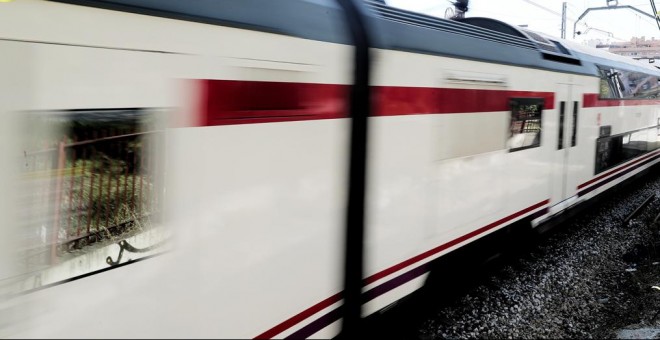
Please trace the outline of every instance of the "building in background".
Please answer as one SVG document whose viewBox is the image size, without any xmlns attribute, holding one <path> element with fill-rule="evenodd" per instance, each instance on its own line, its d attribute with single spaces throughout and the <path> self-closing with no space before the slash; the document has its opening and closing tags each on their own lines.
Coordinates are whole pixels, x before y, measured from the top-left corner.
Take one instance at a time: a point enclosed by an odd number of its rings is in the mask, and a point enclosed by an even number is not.
<svg viewBox="0 0 660 340">
<path fill-rule="evenodd" d="M 629 42 L 614 42 L 607 44 L 599 44 L 595 47 L 605 49 L 610 52 L 616 54 L 629 57 L 643 61 L 647 61 L 653 63 L 656 59 L 660 59 L 660 39 L 656 40 L 653 36 L 649 41 L 643 35 L 641 38 L 633 37 Z"/>
</svg>

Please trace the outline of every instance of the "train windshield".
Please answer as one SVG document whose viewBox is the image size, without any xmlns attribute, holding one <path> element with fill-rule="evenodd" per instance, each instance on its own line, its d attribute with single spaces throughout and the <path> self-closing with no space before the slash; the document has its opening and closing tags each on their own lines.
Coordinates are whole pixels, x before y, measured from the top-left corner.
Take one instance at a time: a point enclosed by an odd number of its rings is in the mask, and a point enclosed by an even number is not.
<svg viewBox="0 0 660 340">
<path fill-rule="evenodd" d="M 656 99 L 660 94 L 660 85 L 658 76 L 645 73 L 605 67 L 599 66 L 601 78 L 600 89 L 600 99 Z"/>
</svg>

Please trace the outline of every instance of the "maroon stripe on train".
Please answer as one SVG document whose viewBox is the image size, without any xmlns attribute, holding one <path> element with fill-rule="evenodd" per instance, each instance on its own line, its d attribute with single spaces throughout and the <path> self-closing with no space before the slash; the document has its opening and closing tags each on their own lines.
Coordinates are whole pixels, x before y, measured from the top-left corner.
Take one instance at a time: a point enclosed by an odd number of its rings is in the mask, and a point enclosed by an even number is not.
<svg viewBox="0 0 660 340">
<path fill-rule="evenodd" d="M 648 158 L 658 154 L 660 150 L 658 151 L 654 151 L 648 154 L 642 156 L 635 160 L 630 161 L 630 162 L 619 167 L 606 172 L 584 183 L 580 184 L 577 188 L 578 190 L 590 185 L 593 183 L 598 181 L 604 178 L 614 174 L 627 168 Z"/>
<path fill-rule="evenodd" d="M 347 102 L 349 85 L 280 82 L 223 80 L 201 80 L 202 84 L 200 114 L 200 125 L 205 126 L 244 124 L 329 119 L 347 118 Z M 504 111 L 510 110 L 509 101 L 511 97 L 545 97 L 545 109 L 554 109 L 554 93 L 549 92 L 491 90 L 457 89 L 418 87 L 375 86 L 373 90 L 375 102 L 373 116 L 386 116 L 420 114 L 436 114 Z"/>
<path fill-rule="evenodd" d="M 548 92 L 493 90 L 463 89 L 446 88 L 377 86 L 374 91 L 376 103 L 376 116 L 387 116 L 417 114 L 485 112 L 510 111 L 510 98 L 515 97 L 540 97 L 545 99 L 544 109 L 554 109 L 554 93 Z"/>
<path fill-rule="evenodd" d="M 651 155 L 654 157 L 639 159 L 644 161 L 632 167 L 630 167 L 626 170 L 617 173 L 612 176 L 601 181 L 596 184 L 578 191 L 578 196 L 582 196 L 606 184 L 627 174 L 640 168 L 645 165 L 649 164 L 658 159 L 660 159 L 660 153 L 655 153 Z M 620 169 L 625 169 L 624 167 Z M 631 165 L 635 163 L 631 163 Z"/>
<path fill-rule="evenodd" d="M 401 270 L 442 251 L 494 228 L 541 207 L 548 204 L 549 200 L 545 200 L 485 226 L 451 241 L 423 253 L 373 275 L 365 279 L 363 284 L 366 285 L 397 271 Z M 259 335 L 254 339 L 268 339 L 274 337 L 304 320 L 323 309 L 341 300 L 343 294 L 340 292 L 328 298 L 301 312 Z M 396 278 L 389 280 L 370 290 L 371 293 L 365 297 L 370 300 L 383 293 L 399 286 L 400 285 L 421 274 L 417 274 L 406 280 Z M 325 315 L 321 318 L 329 322 L 312 322 L 313 326 L 307 326 L 303 329 L 305 334 L 310 335 L 325 327 L 337 319 Z M 403 274 L 408 278 L 410 275 Z M 383 289 L 378 289 L 381 285 Z M 379 291 L 383 291 L 375 295 Z"/>
<path fill-rule="evenodd" d="M 549 200 L 545 200 L 540 202 L 508 216 L 487 225 L 446 243 L 429 250 L 400 263 L 368 277 L 364 280 L 366 285 L 374 282 L 393 273 L 436 254 L 451 247 L 492 229 L 536 209 L 548 204 Z"/>
<path fill-rule="evenodd" d="M 256 81 L 214 80 L 202 80 L 201 126 L 207 126 L 295 121 L 343 118 L 347 117 L 347 99 L 349 87 L 344 85 Z"/>
<path fill-rule="evenodd" d="M 270 339 L 274 337 L 297 324 L 320 311 L 325 308 L 341 300 L 342 298 L 342 291 L 324 300 L 305 310 L 286 320 L 272 328 L 255 337 L 254 339 Z"/>
<path fill-rule="evenodd" d="M 583 96 L 583 108 L 598 107 L 627 106 L 654 105 L 660 105 L 660 100 L 654 99 L 600 99 L 599 94 L 595 93 L 584 93 Z"/>
</svg>

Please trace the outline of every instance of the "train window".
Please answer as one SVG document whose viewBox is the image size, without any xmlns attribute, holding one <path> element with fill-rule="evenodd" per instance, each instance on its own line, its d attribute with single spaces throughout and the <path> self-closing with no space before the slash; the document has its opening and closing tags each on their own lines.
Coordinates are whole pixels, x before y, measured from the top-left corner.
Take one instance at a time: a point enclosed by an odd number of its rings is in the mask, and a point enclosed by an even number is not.
<svg viewBox="0 0 660 340">
<path fill-rule="evenodd" d="M 660 148 L 659 138 L 653 133 L 660 129 L 660 125 L 649 128 L 642 129 L 611 136 L 603 136 L 597 139 L 596 148 L 596 153 L 595 174 L 597 174 L 649 152 Z"/>
<path fill-rule="evenodd" d="M 599 94 L 601 99 L 619 98 L 617 93 L 609 75 L 609 71 L 605 70 L 600 70 L 601 75 L 600 82 Z"/>
<path fill-rule="evenodd" d="M 126 109 L 99 109 L 25 113 L 22 123 L 33 132 L 22 141 L 20 169 L 21 174 L 18 216 L 20 221 L 22 247 L 17 255 L 22 263 L 12 285 L 22 292 L 92 272 L 104 270 L 119 263 L 160 252 L 163 248 L 157 245 L 166 238 L 159 219 L 163 198 L 162 155 L 163 135 L 159 110 L 130 108 Z M 150 250 L 138 254 L 133 251 L 146 248 Z"/>
<path fill-rule="evenodd" d="M 601 77 L 599 94 L 601 99 L 654 99 L 660 97 L 660 83 L 657 75 L 652 75 L 640 72 L 636 72 L 618 69 L 608 68 L 599 66 L 599 70 Z"/>
<path fill-rule="evenodd" d="M 635 98 L 645 98 L 654 99 L 658 97 L 660 93 L 660 88 L 657 76 L 644 75 L 634 84 Z"/>
<path fill-rule="evenodd" d="M 510 102 L 511 108 L 511 117 L 509 129 L 509 135 L 508 146 L 511 152 L 540 146 L 541 142 L 542 120 L 542 113 L 544 102 L 544 98 L 512 98 Z"/>
</svg>

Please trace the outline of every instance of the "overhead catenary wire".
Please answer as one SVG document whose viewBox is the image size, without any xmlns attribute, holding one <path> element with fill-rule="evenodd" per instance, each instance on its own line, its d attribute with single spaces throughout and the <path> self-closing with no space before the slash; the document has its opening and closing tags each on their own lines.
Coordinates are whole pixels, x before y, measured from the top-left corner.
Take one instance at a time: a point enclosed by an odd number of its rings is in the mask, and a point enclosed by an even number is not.
<svg viewBox="0 0 660 340">
<path fill-rule="evenodd" d="M 562 15 L 560 12 L 553 10 L 531 0 L 521 0 L 554 15 L 561 17 Z M 586 30 L 594 30 L 602 32 L 608 32 L 606 31 L 592 26 L 588 26 L 586 22 L 580 25 L 584 25 Z M 567 14 L 566 19 L 573 22 L 578 21 L 574 17 L 570 17 Z M 619 40 L 623 41 L 628 40 L 617 37 L 612 34 L 608 36 L 610 37 Z M 571 11 L 573 9 L 568 9 L 568 6 L 575 7 L 568 2 L 567 11 Z"/>
<path fill-rule="evenodd" d="M 655 5 L 654 0 L 650 0 L 651 5 L 653 12 L 654 17 L 660 31 L 660 19 L 658 13 L 658 12 Z"/>
<path fill-rule="evenodd" d="M 541 9 L 545 11 L 556 15 L 560 17 L 563 15 L 559 12 L 546 7 L 531 0 L 521 0 L 528 3 Z M 576 21 L 574 20 L 576 19 L 567 17 L 567 19 L 568 19 L 572 21 Z"/>
</svg>

